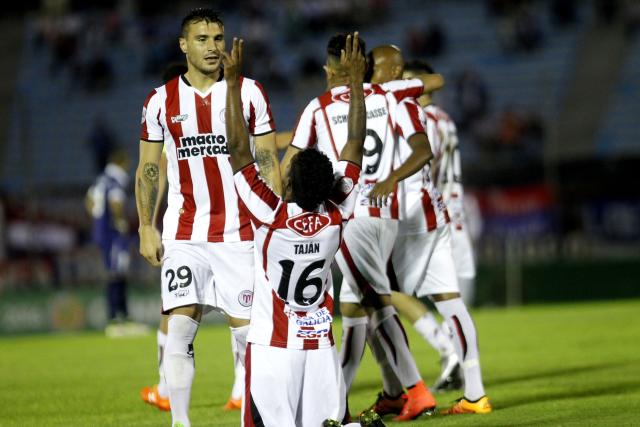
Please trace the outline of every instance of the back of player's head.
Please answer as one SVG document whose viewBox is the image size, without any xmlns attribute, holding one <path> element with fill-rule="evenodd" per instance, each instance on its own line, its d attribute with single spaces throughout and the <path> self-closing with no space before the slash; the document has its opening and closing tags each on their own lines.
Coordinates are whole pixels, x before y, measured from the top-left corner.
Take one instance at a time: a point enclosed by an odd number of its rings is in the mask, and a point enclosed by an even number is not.
<svg viewBox="0 0 640 427">
<path fill-rule="evenodd" d="M 289 173 L 289 183 L 291 187 L 291 200 L 307 211 L 313 211 L 324 201 L 328 199 L 332 191 L 334 184 L 334 178 L 332 165 L 328 157 L 323 153 L 314 149 L 306 149 L 295 155 L 291 162 Z"/>
<path fill-rule="evenodd" d="M 347 36 L 352 35 L 353 37 L 353 33 L 338 33 L 331 37 L 328 43 L 327 48 L 327 54 L 339 60 L 341 55 L 341 51 L 346 49 Z M 362 53 L 366 52 L 366 44 L 363 38 L 359 37 L 358 39 L 360 50 Z"/>
<path fill-rule="evenodd" d="M 208 8 L 195 8 L 190 11 L 183 19 L 181 27 L 181 33 L 182 37 L 186 37 L 187 27 L 192 24 L 199 22 L 204 21 L 208 23 L 216 23 L 222 27 L 224 26 L 219 14 L 212 9 Z"/>
<path fill-rule="evenodd" d="M 419 60 L 415 59 L 405 64 L 404 71 L 411 72 L 417 74 L 435 74 L 433 67 L 427 62 L 423 60 Z"/>
<path fill-rule="evenodd" d="M 171 80 L 180 75 L 185 74 L 188 70 L 187 65 L 183 62 L 173 62 L 168 65 L 163 72 L 162 77 L 163 83 L 167 83 Z"/>
</svg>

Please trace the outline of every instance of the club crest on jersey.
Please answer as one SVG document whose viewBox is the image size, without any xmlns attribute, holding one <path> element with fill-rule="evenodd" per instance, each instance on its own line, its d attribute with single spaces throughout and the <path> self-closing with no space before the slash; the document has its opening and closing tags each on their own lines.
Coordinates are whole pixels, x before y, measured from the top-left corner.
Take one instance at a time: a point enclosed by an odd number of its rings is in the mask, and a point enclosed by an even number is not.
<svg viewBox="0 0 640 427">
<path fill-rule="evenodd" d="M 329 225 L 331 221 L 329 216 L 315 213 L 305 212 L 305 213 L 289 218 L 286 222 L 286 227 L 302 237 L 306 237 L 307 238 L 315 236 L 321 231 Z"/>
<path fill-rule="evenodd" d="M 248 290 L 243 290 L 238 296 L 238 302 L 244 307 L 250 307 L 252 304 L 253 296 L 253 292 Z"/>
<path fill-rule="evenodd" d="M 332 99 L 337 102 L 339 101 L 347 103 L 349 103 L 350 99 L 350 91 L 346 91 L 348 92 L 344 92 L 334 95 L 333 95 Z M 365 88 L 367 89 L 364 89 L 364 96 L 365 98 L 374 93 L 373 89 L 369 88 Z"/>
<path fill-rule="evenodd" d="M 186 121 L 188 118 L 188 114 L 183 114 L 179 115 L 176 115 L 171 117 L 171 122 L 175 124 L 175 123 L 182 122 Z"/>
</svg>

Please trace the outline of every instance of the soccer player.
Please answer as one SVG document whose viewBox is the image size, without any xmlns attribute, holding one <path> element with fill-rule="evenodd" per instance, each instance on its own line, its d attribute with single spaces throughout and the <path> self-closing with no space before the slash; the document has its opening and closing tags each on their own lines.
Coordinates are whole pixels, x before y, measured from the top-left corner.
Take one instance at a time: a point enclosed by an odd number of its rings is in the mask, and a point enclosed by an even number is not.
<svg viewBox="0 0 640 427">
<path fill-rule="evenodd" d="M 195 373 L 193 344 L 202 314 L 214 308 L 224 312 L 238 345 L 240 355 L 244 354 L 253 293 L 253 235 L 248 214 L 233 185 L 233 174 L 229 160 L 224 114 L 227 87 L 221 66 L 222 53 L 224 49 L 224 25 L 216 13 L 209 9 L 194 9 L 183 19 L 179 45 L 186 58 L 188 72 L 151 92 L 144 103 L 140 147 L 140 158 L 136 176 L 136 199 L 140 221 L 140 252 L 153 266 L 162 263 L 161 278 L 163 312 L 170 314 L 163 366 L 168 388 L 174 426 L 190 426 L 188 412 L 192 382 Z M 275 147 L 274 124 L 267 98 L 258 82 L 244 77 L 241 86 L 244 119 L 248 126 L 260 173 L 277 193 L 281 185 Z M 167 153 L 168 205 L 164 216 L 162 241 L 152 218 L 158 196 L 159 164 L 163 143 Z"/>
<path fill-rule="evenodd" d="M 103 255 L 103 261 L 108 273 L 108 282 L 106 291 L 108 322 L 105 332 L 109 337 L 117 337 L 144 334 L 148 329 L 143 325 L 128 321 L 129 315 L 127 303 L 126 278 L 129 265 L 129 241 L 128 233 L 129 227 L 125 212 L 126 200 L 126 189 L 129 179 L 127 170 L 129 165 L 129 157 L 124 149 L 115 149 L 109 154 L 107 166 L 87 192 L 85 203 L 86 209 L 93 218 L 92 235 L 93 240 L 99 247 Z"/>
<path fill-rule="evenodd" d="M 412 177 L 402 182 L 405 211 L 405 217 L 400 221 L 398 237 L 392 253 L 392 265 L 400 290 L 406 294 L 429 297 L 454 333 L 455 349 L 462 366 L 465 382 L 464 395 L 455 405 L 444 412 L 448 414 L 492 412 L 492 408 L 482 382 L 476 328 L 459 292 L 455 267 L 451 250 L 449 220 L 447 211 L 441 195 L 433 185 L 428 166 Z M 399 51 L 395 46 L 386 45 L 373 49 L 374 67 L 372 82 L 377 83 L 394 80 L 402 76 L 403 60 Z M 407 122 L 421 132 L 425 132 L 426 118 L 424 112 L 416 101 L 405 98 L 406 110 L 409 114 Z M 381 181 L 371 190 L 370 197 L 385 200 L 393 189 L 390 182 Z M 404 158 L 409 154 L 406 144 L 399 157 Z M 381 62 L 392 65 L 382 67 L 378 66 Z"/>
<path fill-rule="evenodd" d="M 434 139 L 432 146 L 434 153 L 434 160 L 433 173 L 434 183 L 442 194 L 450 216 L 451 242 L 461 296 L 467 305 L 472 304 L 474 295 L 474 283 L 476 274 L 475 259 L 464 208 L 464 191 L 462 179 L 461 163 L 458 138 L 456 125 L 449 115 L 440 107 L 433 103 L 432 92 L 427 91 L 417 99 L 425 111 L 428 125 L 439 137 Z M 403 78 L 412 79 L 419 76 L 436 74 L 431 65 L 423 61 L 412 61 L 404 66 Z"/>
<path fill-rule="evenodd" d="M 340 71 L 351 90 L 348 105 L 348 136 L 335 172 L 329 159 L 322 153 L 313 149 L 301 151 L 292 158 L 283 198 L 278 197 L 258 175 L 248 142 L 246 127 L 242 117 L 240 62 L 242 55 L 242 42 L 235 39 L 231 54 L 224 54 L 225 77 L 228 87 L 226 117 L 227 132 L 236 189 L 251 213 L 256 235 L 255 257 L 260 269 L 256 269 L 255 293 L 246 356 L 246 386 L 243 425 L 276 427 L 338 425 L 335 420 L 342 419 L 345 411 L 345 389 L 331 330 L 333 311 L 333 301 L 330 295 L 330 266 L 339 247 L 344 223 L 353 213 L 365 135 L 365 113 L 362 81 L 366 64 L 359 47 L 356 33 L 347 37 L 340 61 Z"/>
<path fill-rule="evenodd" d="M 408 390 L 409 399 L 397 420 L 408 420 L 435 409 L 435 401 L 424 385 L 408 347 L 405 335 L 390 299 L 390 286 L 386 274 L 386 268 L 397 230 L 398 205 L 392 201 L 391 206 L 379 208 L 369 203 L 368 193 L 375 183 L 391 175 L 399 181 L 411 175 L 423 167 L 432 155 L 425 135 L 411 138 L 413 153 L 402 165 L 394 165 L 395 136 L 390 117 L 397 103 L 406 93 L 421 94 L 424 84 L 418 79 L 412 88 L 408 82 L 400 81 L 385 88 L 378 85 L 365 85 L 367 117 L 367 139 L 359 192 L 353 219 L 345 229 L 343 242 L 336 259 L 354 296 L 348 301 L 354 305 L 362 302 L 367 308 L 369 316 L 358 305 L 355 309 L 344 305 L 346 286 L 341 289 L 341 306 L 344 330 L 341 356 L 347 389 L 351 386 L 364 346 L 366 326 L 370 319 L 374 333 L 393 363 L 392 367 Z M 329 41 L 325 69 L 330 90 L 309 103 L 298 121 L 291 144 L 285 155 L 285 160 L 293 154 L 309 147 L 315 147 L 326 154 L 336 164 L 346 139 L 346 107 L 349 97 L 339 59 L 340 51 L 344 45 L 346 35 L 336 35 Z M 351 351 L 352 342 L 361 340 L 361 344 Z"/>
</svg>

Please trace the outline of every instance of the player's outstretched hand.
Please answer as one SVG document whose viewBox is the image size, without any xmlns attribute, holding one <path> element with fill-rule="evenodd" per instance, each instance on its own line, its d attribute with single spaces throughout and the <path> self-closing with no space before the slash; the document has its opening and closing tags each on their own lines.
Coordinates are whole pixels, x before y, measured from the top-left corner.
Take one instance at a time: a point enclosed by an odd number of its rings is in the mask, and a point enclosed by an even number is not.
<svg viewBox="0 0 640 427">
<path fill-rule="evenodd" d="M 163 254 L 163 249 L 160 235 L 158 231 L 155 227 L 148 225 L 140 227 L 139 231 L 140 243 L 140 253 L 152 266 L 160 266 Z"/>
<path fill-rule="evenodd" d="M 366 60 L 363 54 L 360 50 L 359 39 L 359 34 L 357 31 L 352 34 L 347 36 L 345 49 L 341 51 L 341 65 L 348 70 L 350 81 L 352 83 L 362 83 L 364 79 L 364 75 L 366 71 Z"/>
<path fill-rule="evenodd" d="M 224 68 L 224 76 L 227 83 L 239 81 L 242 65 L 243 39 L 239 39 L 234 37 L 231 52 L 229 53 L 222 51 L 222 61 Z"/>
<path fill-rule="evenodd" d="M 391 176 L 386 179 L 375 184 L 375 185 L 371 190 L 369 194 L 369 202 L 371 206 L 376 207 L 382 207 L 387 205 L 389 197 L 392 196 L 397 183 Z"/>
</svg>

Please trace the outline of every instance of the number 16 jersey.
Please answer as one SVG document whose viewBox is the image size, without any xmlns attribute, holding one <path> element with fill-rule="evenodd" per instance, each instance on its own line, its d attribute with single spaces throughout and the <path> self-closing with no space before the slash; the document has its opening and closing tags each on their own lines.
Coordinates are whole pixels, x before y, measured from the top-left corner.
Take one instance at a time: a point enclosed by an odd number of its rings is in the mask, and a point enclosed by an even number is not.
<svg viewBox="0 0 640 427">
<path fill-rule="evenodd" d="M 331 328 L 333 313 L 333 300 L 328 291 L 332 283 L 330 266 L 341 243 L 343 224 L 353 213 L 356 193 L 354 189 L 359 179 L 360 167 L 350 162 L 340 161 L 335 169 L 337 181 L 331 198 L 320 204 L 316 211 L 306 211 L 294 203 L 284 201 L 273 192 L 260 177 L 254 163 L 248 165 L 233 175 L 238 194 L 249 210 L 254 227 L 255 283 L 248 342 L 283 348 L 308 350 L 331 347 L 334 343 Z"/>
</svg>

